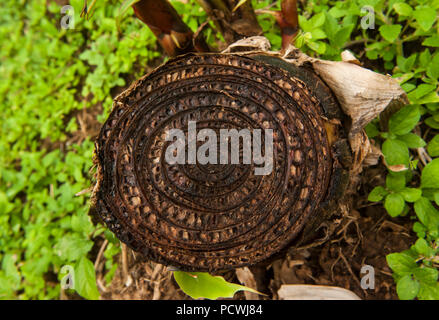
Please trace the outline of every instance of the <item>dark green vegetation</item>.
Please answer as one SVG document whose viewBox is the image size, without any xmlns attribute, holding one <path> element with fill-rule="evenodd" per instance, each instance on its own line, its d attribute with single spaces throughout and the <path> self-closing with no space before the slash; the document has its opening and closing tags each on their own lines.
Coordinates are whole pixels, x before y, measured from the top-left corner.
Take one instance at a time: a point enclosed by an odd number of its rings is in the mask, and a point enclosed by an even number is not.
<svg viewBox="0 0 439 320">
<path fill-rule="evenodd" d="M 92 185 L 92 142 L 89 137 L 96 132 L 99 123 L 86 120 L 95 117 L 101 122 L 107 117 L 114 95 L 136 78 L 147 72 L 147 65 L 163 56 L 152 33 L 128 11 L 120 19 L 120 33 L 115 25 L 121 2 L 114 0 L 98 3 L 93 17 L 89 21 L 79 18 L 83 0 L 70 1 L 75 10 L 75 29 L 60 29 L 61 12 L 55 1 L 31 0 L 4 0 L 0 9 L 0 102 L 0 263 L 0 299 L 51 299 L 60 297 L 61 266 L 72 265 L 76 272 L 77 292 L 84 297 L 92 299 L 98 298 L 92 259 L 100 248 L 99 241 L 105 238 L 110 241 L 104 253 L 106 280 L 110 281 L 117 267 L 115 256 L 119 253 L 119 242 L 100 225 L 94 226 L 88 216 L 88 193 L 74 196 Z M 385 186 L 377 186 L 370 194 L 370 201 L 381 201 L 391 217 L 407 215 L 415 220 L 413 230 L 419 238 L 408 251 L 388 255 L 388 262 L 394 273 L 400 299 L 439 299 L 438 269 L 439 263 L 439 158 L 439 135 L 439 98 L 438 94 L 439 60 L 438 1 L 305 1 L 306 8 L 300 7 L 300 32 L 295 44 L 310 55 L 338 61 L 341 50 L 352 49 L 368 67 L 397 77 L 408 94 L 411 104 L 392 116 L 385 132 L 376 121 L 367 128 L 368 135 L 381 145 L 389 169 Z M 193 32 L 207 17 L 194 0 L 185 3 L 172 1 Z M 280 32 L 272 15 L 260 12 L 257 18 L 275 50 L 281 46 Z M 360 23 L 367 11 L 360 11 L 365 4 L 375 8 L 375 29 L 362 30 Z M 220 38 L 211 28 L 204 31 L 210 45 Z M 254 1 L 255 9 L 266 9 L 273 1 Z M 270 9 L 280 9 L 278 3 Z"/>
</svg>

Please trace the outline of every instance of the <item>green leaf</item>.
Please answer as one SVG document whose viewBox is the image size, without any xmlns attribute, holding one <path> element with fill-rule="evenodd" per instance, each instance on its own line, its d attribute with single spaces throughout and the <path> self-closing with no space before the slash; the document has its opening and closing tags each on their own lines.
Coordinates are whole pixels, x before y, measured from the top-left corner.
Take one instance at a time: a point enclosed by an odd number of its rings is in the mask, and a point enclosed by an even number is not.
<svg viewBox="0 0 439 320">
<path fill-rule="evenodd" d="M 405 186 L 406 183 L 405 174 L 404 172 L 400 172 L 394 173 L 395 172 L 390 172 L 386 177 L 386 185 L 388 189 L 394 191 L 398 191 L 402 190 Z"/>
<path fill-rule="evenodd" d="M 416 99 L 419 99 L 425 96 L 436 89 L 436 87 L 437 86 L 428 84 L 422 83 L 424 84 L 420 84 L 416 89 L 413 94 L 414 94 Z"/>
<path fill-rule="evenodd" d="M 431 157 L 438 157 L 439 155 L 439 135 L 435 135 L 432 140 L 428 143 L 427 150 Z"/>
<path fill-rule="evenodd" d="M 304 34 L 300 33 L 299 34 L 296 38 L 294 44 L 297 48 L 301 48 L 304 44 L 305 43 L 305 39 Z"/>
<path fill-rule="evenodd" d="M 385 157 L 386 163 L 391 166 L 395 165 L 399 165 L 404 164 L 402 165 L 408 166 L 409 160 L 409 152 L 407 146 L 404 142 L 399 140 L 387 139 L 382 146 L 382 151 Z"/>
<path fill-rule="evenodd" d="M 375 202 L 381 201 L 388 193 L 386 189 L 385 188 L 381 186 L 377 186 L 371 191 L 368 197 L 368 201 Z"/>
<path fill-rule="evenodd" d="M 410 65 L 411 63 L 412 62 L 407 62 L 407 59 L 408 61 L 410 57 L 406 59 L 403 55 L 399 55 L 395 58 L 397 58 L 397 64 L 398 66 L 401 70 L 402 71 L 406 73 L 412 71 L 407 69 L 407 65 Z M 411 58 L 413 56 L 412 54 Z"/>
<path fill-rule="evenodd" d="M 410 202 L 412 203 L 417 201 L 421 196 L 422 195 L 422 191 L 420 189 L 414 188 L 405 188 L 405 189 L 400 192 L 400 193 L 403 197 L 405 201 Z"/>
<path fill-rule="evenodd" d="M 439 54 L 437 53 L 436 53 L 430 62 L 427 69 L 427 73 L 428 77 L 437 81 L 437 80 L 439 77 Z"/>
<path fill-rule="evenodd" d="M 394 42 L 397 38 L 402 28 L 402 26 L 400 25 L 382 25 L 379 29 L 380 34 L 381 34 L 384 39 L 390 42 Z"/>
<path fill-rule="evenodd" d="M 75 268 L 75 288 L 78 294 L 87 299 L 92 300 L 98 300 L 100 296 L 99 292 L 97 288 L 96 281 L 95 271 L 93 263 L 89 260 L 84 257 L 80 259 Z"/>
<path fill-rule="evenodd" d="M 428 48 L 426 48 L 420 55 L 420 62 L 421 66 L 426 67 L 430 64 L 431 60 L 431 56 L 430 52 Z"/>
<path fill-rule="evenodd" d="M 120 33 L 120 23 L 122 18 L 127 11 L 136 3 L 140 1 L 141 0 L 125 0 L 121 5 L 119 9 L 119 11 L 116 17 L 116 26 Z"/>
<path fill-rule="evenodd" d="M 430 230 L 437 230 L 439 226 L 439 212 L 432 204 L 429 199 L 425 198 L 426 197 L 422 197 L 416 201 L 414 205 L 415 212 L 420 222 L 426 226 Z"/>
<path fill-rule="evenodd" d="M 404 83 L 400 86 L 405 90 L 403 91 L 409 92 L 416 88 L 416 86 L 414 84 L 406 82 L 407 83 Z M 411 73 L 405 73 L 400 79 L 402 78 L 403 80 L 407 79 L 406 81 L 410 80 L 413 76 L 415 74 Z"/>
<path fill-rule="evenodd" d="M 408 82 L 406 82 L 401 84 L 401 88 L 407 93 L 408 93 L 415 89 L 416 87 L 417 86 L 413 84 Z M 399 78 L 404 80 L 406 76 L 408 78 L 407 81 L 411 79 L 414 75 L 413 73 L 407 73 L 405 74 Z"/>
<path fill-rule="evenodd" d="M 422 43 L 423 46 L 438 47 L 439 47 L 439 37 L 438 35 L 434 35 L 434 36 L 429 37 L 425 39 Z"/>
<path fill-rule="evenodd" d="M 405 60 L 404 65 L 404 69 L 410 72 L 413 67 L 417 57 L 417 53 L 415 53 L 411 55 L 406 59 Z"/>
<path fill-rule="evenodd" d="M 410 300 L 414 299 L 417 295 L 419 291 L 420 287 L 420 285 L 418 281 L 413 279 L 411 275 L 406 275 L 397 281 L 397 291 L 398 297 L 402 300 Z"/>
<path fill-rule="evenodd" d="M 389 131 L 394 134 L 403 135 L 409 133 L 416 125 L 418 123 L 421 116 L 420 111 L 418 106 L 414 105 L 408 105 L 403 108 L 391 116 L 389 123 Z"/>
<path fill-rule="evenodd" d="M 323 39 L 327 38 L 327 37 L 325 33 L 322 29 L 316 28 L 318 29 L 315 29 L 311 31 L 313 41 L 314 40 Z"/>
<path fill-rule="evenodd" d="M 390 51 L 386 51 L 383 56 L 383 60 L 386 61 L 392 61 L 394 58 L 395 54 L 394 50 L 388 50 Z"/>
<path fill-rule="evenodd" d="M 376 50 L 366 49 L 366 54 L 367 58 L 371 60 L 375 60 L 378 59 L 378 52 Z"/>
<path fill-rule="evenodd" d="M 119 9 L 119 14 L 123 14 L 122 15 L 131 7 L 136 3 L 140 1 L 141 0 L 124 0 Z"/>
<path fill-rule="evenodd" d="M 392 253 L 386 256 L 386 260 L 389 266 L 395 274 L 404 275 L 411 274 L 416 267 L 417 269 L 417 265 L 413 257 L 404 252 L 400 252 L 402 253 Z"/>
<path fill-rule="evenodd" d="M 17 290 L 19 287 L 21 279 L 21 276 L 16 264 L 17 257 L 14 255 L 9 253 L 5 255 L 4 254 L 3 260 L 1 266 L 2 270 L 4 270 L 5 274 L 5 276 L 10 286 Z M 1 297 L 2 288 L 0 285 L 0 295 Z"/>
<path fill-rule="evenodd" d="M 323 26 L 326 17 L 324 12 L 321 12 L 313 16 L 310 20 L 310 22 L 313 28 L 318 28 L 322 26 Z"/>
<path fill-rule="evenodd" d="M 398 15 L 405 16 L 411 16 L 413 10 L 411 6 L 403 2 L 400 2 L 393 4 L 393 7 L 398 14 Z"/>
<path fill-rule="evenodd" d="M 329 10 L 329 14 L 335 18 L 339 18 L 345 16 L 348 12 L 348 10 L 339 8 L 340 7 L 334 6 Z"/>
<path fill-rule="evenodd" d="M 326 43 L 325 43 L 321 41 L 314 41 L 316 42 L 311 41 L 309 42 L 307 42 L 308 47 L 319 54 L 324 54 L 326 50 Z"/>
<path fill-rule="evenodd" d="M 384 64 L 384 68 L 387 70 L 392 70 L 394 67 L 395 66 L 393 61 L 385 61 Z"/>
<path fill-rule="evenodd" d="M 426 142 L 419 136 L 413 133 L 407 133 L 407 134 L 399 136 L 398 135 L 398 140 L 404 141 L 408 148 L 420 148 L 425 146 L 426 144 Z"/>
<path fill-rule="evenodd" d="M 423 300 L 439 300 L 439 283 L 437 282 L 433 283 L 425 282 L 421 282 L 421 286 L 418 295 L 418 299 Z"/>
<path fill-rule="evenodd" d="M 304 33 L 312 31 L 313 27 L 311 24 L 309 20 L 307 20 L 304 16 L 300 15 L 299 14 L 298 19 L 299 25 L 301 29 Z"/>
<path fill-rule="evenodd" d="M 63 260 L 70 261 L 75 261 L 84 256 L 90 251 L 93 245 L 93 241 L 89 240 L 85 238 L 81 238 L 76 234 L 74 235 L 67 235 L 60 239 L 60 241 L 56 244 L 55 249 L 58 254 Z"/>
<path fill-rule="evenodd" d="M 421 223 L 417 221 L 417 222 L 414 223 L 413 227 L 413 231 L 417 233 L 418 237 L 424 237 L 427 230 L 427 228 Z"/>
<path fill-rule="evenodd" d="M 436 204 L 437 205 L 439 205 L 439 191 L 435 191 L 437 192 L 434 192 L 433 197 Z"/>
<path fill-rule="evenodd" d="M 439 158 L 435 159 L 425 166 L 426 167 L 422 170 L 421 177 L 421 188 L 439 188 Z"/>
<path fill-rule="evenodd" d="M 353 24 L 349 24 L 349 25 L 344 26 L 336 32 L 335 36 L 331 39 L 333 44 L 337 47 L 342 48 L 345 44 L 350 38 L 352 32 L 355 26 Z"/>
<path fill-rule="evenodd" d="M 328 36 L 329 40 L 331 41 L 337 31 L 340 28 L 337 21 L 329 12 L 325 12 L 325 23 L 323 27 L 323 28 Z"/>
<path fill-rule="evenodd" d="M 260 293 L 253 289 L 233 283 L 226 282 L 223 277 L 217 276 L 213 276 L 207 273 L 197 272 L 190 272 L 174 271 L 174 278 L 182 290 L 188 295 L 195 299 L 201 298 L 216 299 L 221 297 L 228 298 L 232 298 L 237 291 L 248 291 L 260 294 Z"/>
<path fill-rule="evenodd" d="M 413 16 L 414 16 L 416 20 L 424 31 L 429 31 L 430 29 L 433 25 L 436 19 L 436 12 L 437 11 L 432 8 L 426 7 L 421 7 L 423 8 L 418 8 L 414 11 Z"/>
<path fill-rule="evenodd" d="M 379 131 L 377 127 L 374 123 L 373 124 L 372 122 L 367 125 L 366 124 L 365 130 L 369 138 L 371 138 L 375 137 L 379 135 Z"/>
<path fill-rule="evenodd" d="M 387 211 L 391 217 L 395 217 L 399 215 L 403 212 L 405 204 L 404 198 L 399 194 L 397 193 L 393 193 L 388 195 L 387 195 L 384 202 L 384 206 Z"/>
<path fill-rule="evenodd" d="M 73 231 L 82 232 L 86 235 L 88 235 L 92 233 L 94 229 L 94 227 L 89 216 L 86 211 L 82 211 L 71 217 L 71 223 Z"/>
<path fill-rule="evenodd" d="M 421 104 L 434 103 L 439 102 L 439 95 L 434 91 L 433 91 L 424 96 L 418 100 L 416 100 L 416 103 Z M 409 96 L 409 100 L 411 99 Z"/>
<path fill-rule="evenodd" d="M 426 256 L 424 257 L 429 257 L 434 253 L 432 248 L 430 247 L 428 243 L 425 239 L 419 238 L 415 243 L 413 246 L 413 249 L 420 254 Z"/>
<path fill-rule="evenodd" d="M 430 117 L 424 120 L 425 124 L 426 124 L 432 128 L 435 129 L 439 129 L 439 122 L 433 119 L 435 118 L 432 117 Z"/>
</svg>

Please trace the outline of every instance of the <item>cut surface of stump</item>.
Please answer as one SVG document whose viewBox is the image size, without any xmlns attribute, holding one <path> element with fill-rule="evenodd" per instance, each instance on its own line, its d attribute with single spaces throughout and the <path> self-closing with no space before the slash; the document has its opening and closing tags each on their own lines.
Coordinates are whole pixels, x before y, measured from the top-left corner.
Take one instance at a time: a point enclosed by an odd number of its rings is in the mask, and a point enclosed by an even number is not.
<svg viewBox="0 0 439 320">
<path fill-rule="evenodd" d="M 255 264 L 272 257 L 291 245 L 300 236 L 306 238 L 313 230 L 312 226 L 326 217 L 343 193 L 349 164 L 344 164 L 348 150 L 338 104 L 328 87 L 313 73 L 305 68 L 298 68 L 278 58 L 260 55 L 249 57 L 230 54 L 190 54 L 173 59 L 139 80 L 115 99 L 113 111 L 103 126 L 96 143 L 97 181 L 92 200 L 93 208 L 119 239 L 148 259 L 190 271 L 212 271 L 236 268 Z M 273 130 L 273 170 L 268 175 L 255 175 L 255 168 L 260 164 L 169 164 L 165 159 L 166 148 L 172 143 L 165 138 L 170 129 L 181 129 L 187 136 L 188 124 L 195 120 L 198 132 L 207 127 L 218 133 L 223 129 Z M 242 142 L 240 138 L 240 152 L 242 157 Z"/>
</svg>

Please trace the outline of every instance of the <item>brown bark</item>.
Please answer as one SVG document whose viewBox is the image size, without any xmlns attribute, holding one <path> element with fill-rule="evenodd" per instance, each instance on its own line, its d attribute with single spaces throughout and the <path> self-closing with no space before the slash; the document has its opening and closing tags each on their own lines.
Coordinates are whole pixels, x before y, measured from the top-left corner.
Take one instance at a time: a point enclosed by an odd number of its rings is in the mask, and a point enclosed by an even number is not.
<svg viewBox="0 0 439 320">
<path fill-rule="evenodd" d="M 282 51 L 284 51 L 291 45 L 292 45 L 297 34 L 299 26 L 298 23 L 297 0 L 282 0 L 281 5 L 281 11 L 263 10 L 259 10 L 260 13 L 264 13 L 269 14 L 275 17 L 277 23 L 281 30 L 282 42 Z"/>
<path fill-rule="evenodd" d="M 190 52 L 207 52 L 209 49 L 203 38 L 199 38 L 194 42 L 194 34 L 190 28 L 186 25 L 173 7 L 167 0 L 141 0 L 133 5 L 134 12 L 138 18 L 146 24 L 153 32 L 156 36 L 160 44 L 167 53 L 171 57 Z"/>
<path fill-rule="evenodd" d="M 257 19 L 250 1 L 248 1 L 236 8 L 239 1 L 235 0 L 196 0 L 202 6 L 209 16 L 214 22 L 228 44 L 232 43 L 243 38 L 252 36 L 261 35 L 262 30 L 257 21 Z"/>
<path fill-rule="evenodd" d="M 298 21 L 297 4 L 297 0 L 283 0 L 281 4 L 281 14 L 277 20 L 279 25 L 281 29 L 282 39 L 282 50 L 286 50 L 289 45 L 293 43 L 298 31 Z"/>
<path fill-rule="evenodd" d="M 270 260 L 283 253 L 304 230 L 305 236 L 315 231 L 312 227 L 331 214 L 345 189 L 347 169 L 341 162 L 345 157 L 338 150 L 347 143 L 341 123 L 335 116 L 341 112 L 329 89 L 311 70 L 290 64 L 279 58 L 266 55 L 257 55 L 250 58 L 237 55 L 186 55 L 172 60 L 142 79 L 116 98 L 112 114 L 101 130 L 96 147 L 98 174 L 92 202 L 103 221 L 125 243 L 147 259 L 188 271 L 215 271 L 247 266 Z M 195 166 L 184 164 L 176 169 L 162 160 L 168 146 L 165 140 L 166 130 L 171 127 L 184 130 L 190 119 L 206 123 L 215 128 L 254 127 L 271 128 L 279 138 L 274 139 L 272 164 L 277 168 L 258 180 L 255 166 L 210 167 L 199 163 Z M 141 142 L 154 141 L 154 145 Z"/>
</svg>

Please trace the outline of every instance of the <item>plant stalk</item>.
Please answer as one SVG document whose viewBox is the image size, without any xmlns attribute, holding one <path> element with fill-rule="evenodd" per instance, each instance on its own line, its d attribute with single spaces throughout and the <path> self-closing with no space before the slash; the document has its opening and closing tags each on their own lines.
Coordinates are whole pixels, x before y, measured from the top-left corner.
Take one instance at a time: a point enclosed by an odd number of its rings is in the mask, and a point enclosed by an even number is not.
<svg viewBox="0 0 439 320">
<path fill-rule="evenodd" d="M 243 38 L 262 34 L 262 30 L 259 24 L 258 24 L 256 16 L 250 0 L 242 4 L 238 7 L 239 0 L 196 0 L 203 8 L 214 22 L 219 31 L 223 36 L 228 45 Z"/>
<path fill-rule="evenodd" d="M 278 24 L 281 29 L 282 41 L 282 50 L 285 51 L 291 43 L 292 44 L 298 32 L 298 19 L 297 4 L 297 0 L 282 0 L 281 5 L 281 13 L 277 16 L 277 20 Z"/>
<path fill-rule="evenodd" d="M 194 34 L 190 28 L 186 25 L 173 7 L 167 0 L 142 0 L 132 5 L 136 16 L 149 27 L 156 36 L 160 44 L 171 58 L 172 57 L 189 52 L 201 52 L 210 51 L 204 39 L 197 39 L 196 45 L 194 39 Z"/>
</svg>

